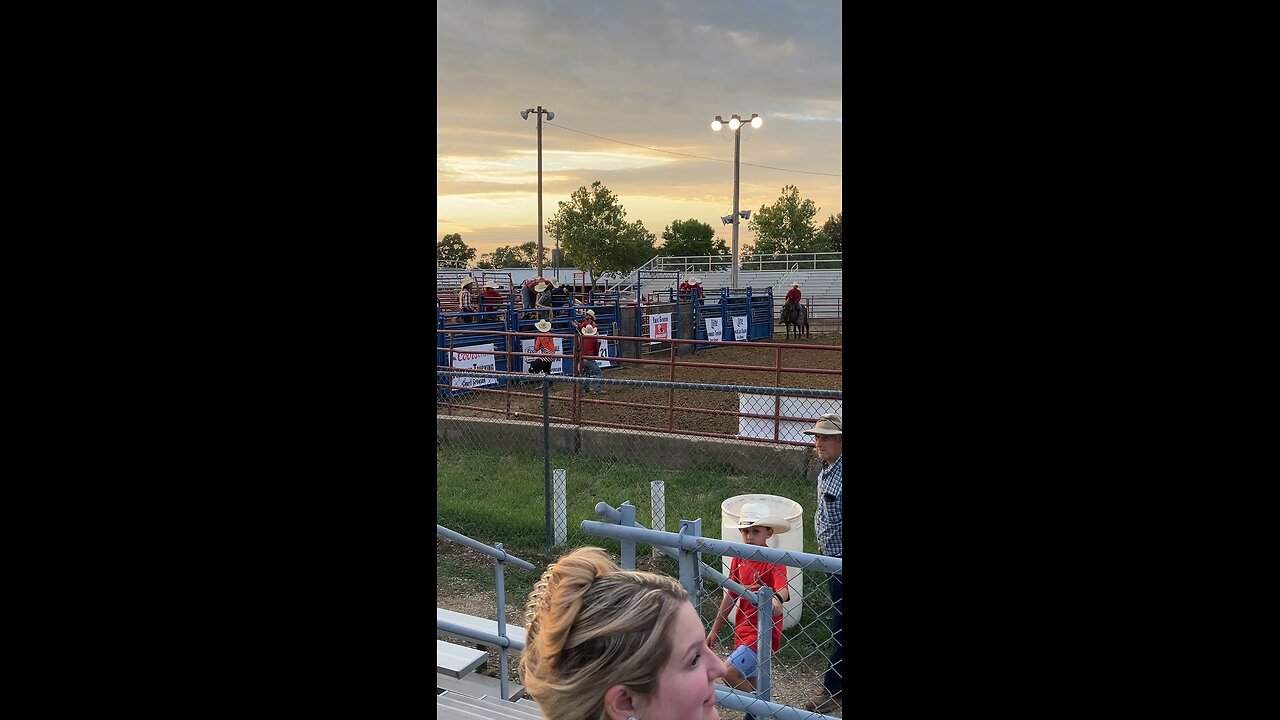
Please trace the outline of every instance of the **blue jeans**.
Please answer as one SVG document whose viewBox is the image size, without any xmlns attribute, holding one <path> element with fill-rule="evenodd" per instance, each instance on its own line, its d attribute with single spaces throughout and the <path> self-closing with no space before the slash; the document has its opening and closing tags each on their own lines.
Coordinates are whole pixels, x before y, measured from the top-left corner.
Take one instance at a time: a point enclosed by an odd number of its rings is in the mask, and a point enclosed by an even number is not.
<svg viewBox="0 0 1280 720">
<path fill-rule="evenodd" d="M 828 579 L 832 605 L 832 615 L 830 623 L 834 644 L 829 668 L 824 676 L 823 687 L 833 697 L 842 697 L 842 650 L 843 636 L 842 632 L 843 620 L 842 614 L 843 576 L 832 574 Z"/>
<path fill-rule="evenodd" d="M 598 380 L 603 378 L 603 372 L 598 362 L 594 360 L 583 360 L 583 367 L 587 376 Z M 602 383 L 595 382 L 595 392 L 599 393 L 603 393 L 603 388 Z M 590 386 L 594 383 L 589 382 L 583 383 L 584 389 L 587 393 L 591 392 Z"/>
</svg>

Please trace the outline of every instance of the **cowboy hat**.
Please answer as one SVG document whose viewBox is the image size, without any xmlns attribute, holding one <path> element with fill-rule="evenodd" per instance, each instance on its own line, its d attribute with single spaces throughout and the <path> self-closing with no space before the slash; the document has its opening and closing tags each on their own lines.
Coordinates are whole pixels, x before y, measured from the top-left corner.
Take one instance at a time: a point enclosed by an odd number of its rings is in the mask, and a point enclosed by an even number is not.
<svg viewBox="0 0 1280 720">
<path fill-rule="evenodd" d="M 702 281 L 700 278 L 696 278 L 691 281 L 691 284 L 696 285 L 700 285 Z"/>
<path fill-rule="evenodd" d="M 799 287 L 799 283 L 797 282 L 793 282 L 791 286 L 792 287 Z"/>
<path fill-rule="evenodd" d="M 839 414 L 829 413 L 821 416 L 816 422 L 813 428 L 803 431 L 804 434 L 815 435 L 842 435 L 842 418 Z"/>
<path fill-rule="evenodd" d="M 539 280 L 539 282 L 534 285 L 534 291 L 540 293 L 546 290 L 548 286 L 547 280 Z"/>
<path fill-rule="evenodd" d="M 483 284 L 486 289 L 497 289 L 497 286 L 492 282 L 487 282 Z"/>
<path fill-rule="evenodd" d="M 586 309 L 585 313 L 593 317 L 596 315 L 595 311 L 591 309 Z"/>
<path fill-rule="evenodd" d="M 775 534 L 787 533 L 791 527 L 789 522 L 770 514 L 767 506 L 762 503 L 744 503 L 741 510 L 739 524 L 725 526 L 732 529 L 743 529 L 755 526 L 767 526 L 772 528 Z"/>
<path fill-rule="evenodd" d="M 459 286 L 464 288 L 468 285 L 474 283 L 474 279 L 469 277 L 463 279 Z"/>
<path fill-rule="evenodd" d="M 548 320 L 544 319 L 540 319 L 534 324 L 538 331 L 543 332 L 547 332 L 551 330 L 552 324 Z"/>
<path fill-rule="evenodd" d="M 596 325 L 585 325 L 581 331 L 583 335 L 595 336 L 598 332 Z"/>
</svg>

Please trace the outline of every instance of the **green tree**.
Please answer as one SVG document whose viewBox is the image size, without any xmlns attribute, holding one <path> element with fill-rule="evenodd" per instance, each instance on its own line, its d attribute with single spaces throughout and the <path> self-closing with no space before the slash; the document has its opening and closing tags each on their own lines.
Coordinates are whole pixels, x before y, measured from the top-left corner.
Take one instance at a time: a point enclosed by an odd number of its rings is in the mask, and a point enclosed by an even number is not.
<svg viewBox="0 0 1280 720">
<path fill-rule="evenodd" d="M 842 252 L 842 212 L 829 217 L 820 230 L 820 234 L 823 238 L 826 245 L 826 251 L 833 252 Z"/>
<path fill-rule="evenodd" d="M 521 255 L 517 246 L 500 246 L 491 253 L 486 255 L 495 268 L 527 268 L 531 266 Z"/>
<path fill-rule="evenodd" d="M 692 218 L 684 221 L 675 220 L 663 231 L 662 236 L 665 242 L 658 254 L 668 257 L 689 256 L 729 255 L 729 250 L 724 240 L 715 236 L 715 231 L 711 225 Z"/>
<path fill-rule="evenodd" d="M 756 235 L 756 243 L 747 250 L 748 254 L 776 254 L 806 252 L 816 252 L 819 245 L 818 232 L 813 220 L 819 209 L 812 200 L 800 198 L 798 189 L 791 184 L 783 187 L 781 197 L 772 205 L 763 205 L 754 213 L 749 221 L 750 228 Z"/>
<path fill-rule="evenodd" d="M 498 267 L 491 260 L 491 254 L 481 255 L 481 259 L 474 264 L 475 269 L 495 269 Z"/>
<path fill-rule="evenodd" d="M 437 261 L 447 263 L 451 266 L 466 268 L 476 255 L 476 250 L 466 246 L 459 234 L 453 233 L 447 235 L 437 243 Z"/>
<path fill-rule="evenodd" d="M 546 227 L 548 232 L 559 237 L 561 249 L 578 263 L 577 267 L 586 271 L 591 282 L 601 274 L 609 272 L 625 273 L 644 263 L 656 254 L 654 244 L 656 237 L 646 229 L 641 221 L 630 223 L 625 221 L 626 210 L 620 205 L 616 196 L 599 181 L 594 181 L 589 189 L 584 185 L 573 193 L 568 201 L 560 201 L 555 216 L 551 218 Z"/>
<path fill-rule="evenodd" d="M 537 249 L 537 245 L 536 241 L 530 241 L 519 245 L 515 249 L 524 263 L 519 267 L 526 267 L 531 268 L 536 267 Z M 550 254 L 554 244 L 548 244 L 544 238 L 543 248 L 541 254 L 542 260 L 542 264 L 544 268 L 551 264 Z"/>
</svg>

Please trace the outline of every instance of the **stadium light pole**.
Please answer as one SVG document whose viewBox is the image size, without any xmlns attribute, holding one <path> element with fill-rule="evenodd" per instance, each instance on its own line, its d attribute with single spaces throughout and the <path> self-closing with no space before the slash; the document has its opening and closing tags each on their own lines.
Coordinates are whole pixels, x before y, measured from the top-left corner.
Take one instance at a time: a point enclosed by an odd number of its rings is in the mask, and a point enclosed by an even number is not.
<svg viewBox="0 0 1280 720">
<path fill-rule="evenodd" d="M 740 154 L 740 132 L 743 122 L 739 115 L 733 114 L 727 125 L 734 131 L 735 141 L 734 169 L 733 204 L 732 258 L 731 273 L 731 288 L 738 289 L 739 243 L 739 225 L 740 221 L 739 200 Z M 717 115 L 711 124 L 712 131 L 720 131 L 724 124 L 721 116 Z M 762 120 L 758 114 L 752 113 L 749 122 L 753 128 L 759 128 L 762 124 Z"/>
<path fill-rule="evenodd" d="M 536 260 L 537 276 L 541 278 L 543 271 L 542 255 L 543 251 L 542 194 L 542 119 L 545 114 L 548 121 L 553 120 L 556 114 L 552 111 L 538 106 L 534 108 L 530 108 L 520 111 L 521 117 L 527 121 L 529 113 L 533 112 L 537 114 L 537 148 L 538 194 L 538 225 L 537 256 Z"/>
</svg>

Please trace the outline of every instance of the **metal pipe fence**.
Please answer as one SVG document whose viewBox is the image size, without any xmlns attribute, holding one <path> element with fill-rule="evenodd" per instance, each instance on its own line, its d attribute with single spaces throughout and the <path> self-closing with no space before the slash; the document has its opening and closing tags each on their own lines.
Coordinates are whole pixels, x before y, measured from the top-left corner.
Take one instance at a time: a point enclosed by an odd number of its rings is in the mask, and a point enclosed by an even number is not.
<svg viewBox="0 0 1280 720">
<path fill-rule="evenodd" d="M 601 501 L 597 506 L 597 513 L 609 522 L 582 520 L 581 529 L 587 535 L 620 540 L 623 569 L 636 569 L 637 542 L 649 544 L 662 553 L 678 561 L 681 583 L 689 594 L 690 600 L 703 618 L 704 628 L 708 626 L 704 603 L 715 599 L 711 594 L 718 589 L 734 593 L 756 607 L 772 607 L 773 589 L 765 583 L 754 592 L 702 562 L 701 554 L 705 552 L 833 575 L 842 579 L 842 559 L 801 552 L 720 540 L 703 536 L 701 520 L 681 520 L 679 534 L 645 528 L 635 521 L 635 507 L 626 501 L 616 509 Z M 757 687 L 754 695 L 717 688 L 717 700 L 722 705 L 762 717 L 825 718 L 830 717 L 771 702 L 774 653 L 772 638 L 773 613 L 757 613 Z M 825 625 L 811 623 L 791 633 L 791 639 L 806 648 L 815 648 L 809 636 Z M 823 662 L 828 654 L 810 652 L 800 662 L 807 664 L 812 656 Z M 803 593 L 802 583 L 793 588 L 788 588 L 796 593 Z"/>
</svg>

